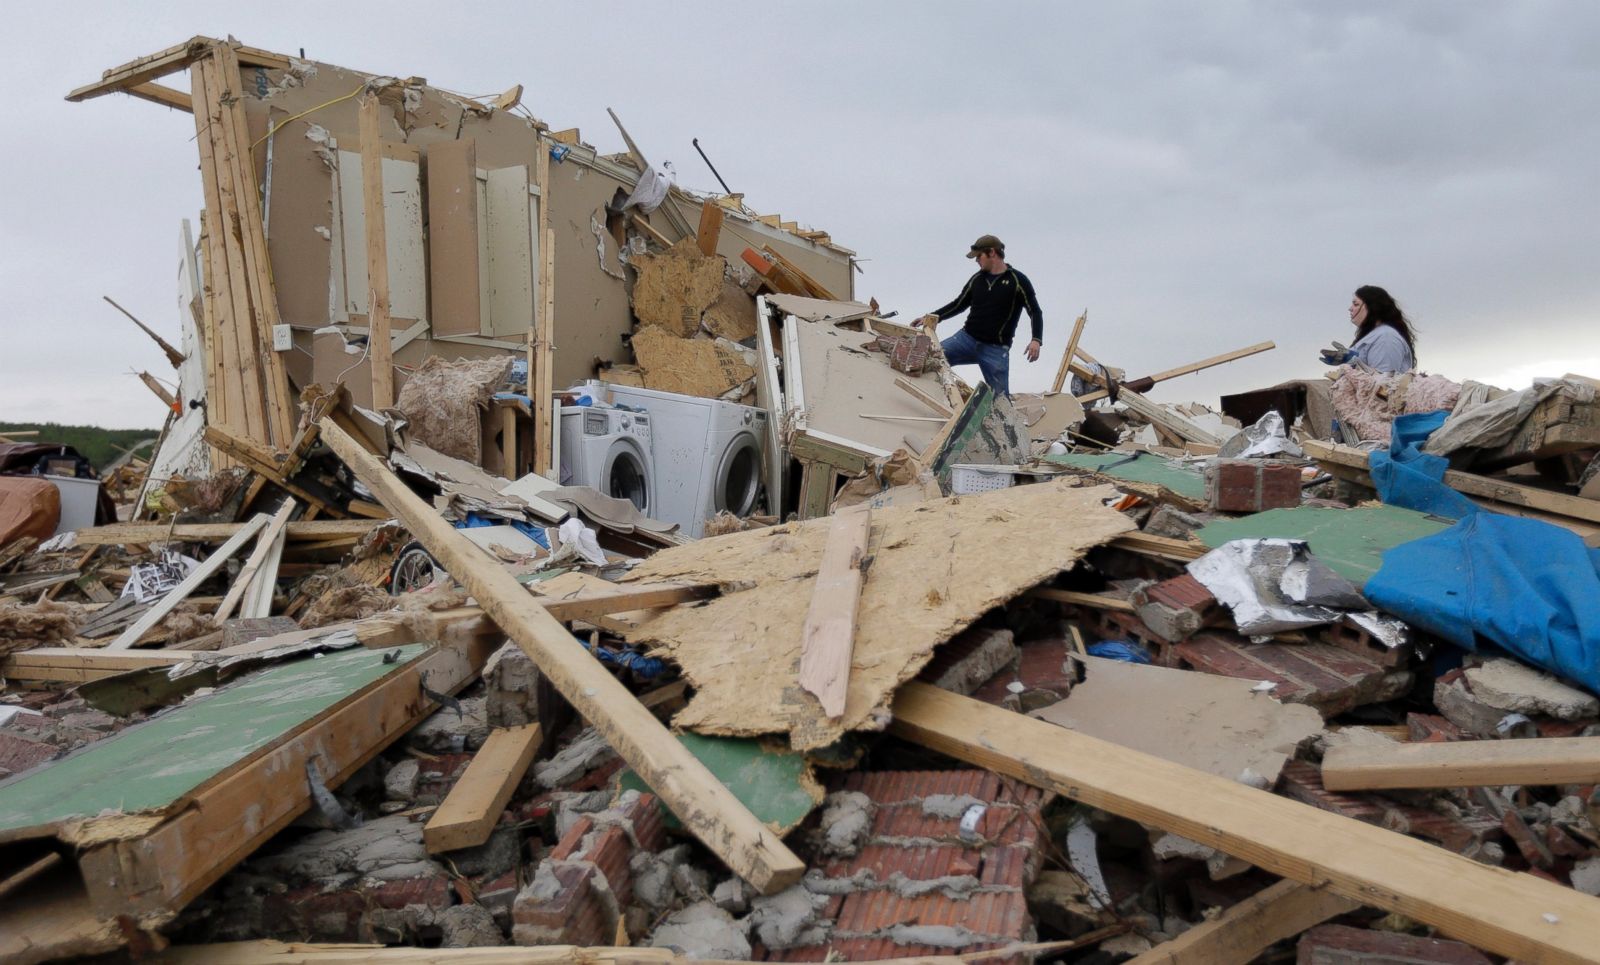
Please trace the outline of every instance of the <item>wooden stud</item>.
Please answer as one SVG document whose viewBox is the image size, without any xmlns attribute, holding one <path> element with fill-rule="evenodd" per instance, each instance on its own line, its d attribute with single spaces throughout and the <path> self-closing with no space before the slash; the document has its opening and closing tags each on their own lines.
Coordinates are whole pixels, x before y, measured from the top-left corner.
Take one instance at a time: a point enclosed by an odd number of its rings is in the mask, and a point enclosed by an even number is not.
<svg viewBox="0 0 1600 965">
<path fill-rule="evenodd" d="M 148 82 L 126 88 L 124 92 L 132 96 L 175 109 L 193 113 L 193 101 L 190 94 L 153 82 Z"/>
<path fill-rule="evenodd" d="M 630 220 L 633 225 L 663 249 L 672 248 L 672 242 L 646 220 L 637 213 L 630 213 Z"/>
<path fill-rule="evenodd" d="M 768 827 L 763 826 L 699 760 L 692 755 L 506 571 L 458 532 L 372 455 L 328 419 L 322 423 L 322 439 L 406 526 L 528 655 L 575 709 L 584 716 L 694 834 L 733 871 L 767 895 L 799 881 L 805 867 Z"/>
<path fill-rule="evenodd" d="M 1171 379 L 1274 349 L 1276 343 L 1267 341 L 1157 373 L 1148 377 L 1153 382 L 1158 384 Z M 1107 391 L 1102 389 L 1078 397 L 1079 401 L 1086 404 L 1108 396 Z"/>
<path fill-rule="evenodd" d="M 297 506 L 293 499 L 285 499 L 283 504 L 257 539 L 257 546 L 240 571 L 211 621 L 215 628 L 223 627 L 258 572 L 267 561 L 275 544 Z"/>
<path fill-rule="evenodd" d="M 871 529 L 870 511 L 863 507 L 840 512 L 832 518 L 814 584 L 811 600 L 802 628 L 802 644 L 798 680 L 802 688 L 816 696 L 828 718 L 837 718 L 844 713 L 853 652 L 856 618 L 865 577 Z"/>
<path fill-rule="evenodd" d="M 310 505 L 326 512 L 332 512 L 333 508 L 320 498 L 282 475 L 275 453 L 245 439 L 236 437 L 214 426 L 207 426 L 204 432 L 204 439 L 214 448 L 227 454 L 253 471 L 269 479 L 276 485 Z M 364 511 L 361 507 L 363 501 L 352 499 L 347 508 L 349 513 L 355 515 L 370 515 L 383 519 L 386 515 L 379 511 L 375 513 Z"/>
<path fill-rule="evenodd" d="M 541 742 L 540 726 L 533 724 L 493 730 L 423 829 L 425 848 L 430 855 L 482 845 L 487 841 L 517 786 L 532 763 Z"/>
<path fill-rule="evenodd" d="M 1360 903 L 1327 891 L 1294 881 L 1282 880 L 1230 907 L 1217 918 L 1202 922 L 1178 936 L 1130 960 L 1126 965 L 1248 965 L 1270 946 L 1333 918 L 1359 908 Z"/>
<path fill-rule="evenodd" d="M 216 572 L 268 523 L 268 516 L 259 513 L 242 526 L 237 533 L 204 561 L 121 634 L 108 645 L 107 650 L 122 650 L 134 646 L 145 633 L 152 628 L 205 581 Z"/>
<path fill-rule="evenodd" d="M 1135 608 L 1132 603 L 1127 600 L 1100 594 L 1094 594 L 1048 587 L 1040 587 L 1029 591 L 1027 595 L 1034 598 L 1048 600 L 1055 602 L 1119 612 L 1134 612 Z"/>
<path fill-rule="evenodd" d="M 538 370 L 530 369 L 530 379 L 534 380 L 531 396 L 535 424 L 534 447 L 534 471 L 543 476 L 552 477 L 558 469 L 554 462 L 555 445 L 553 439 L 559 428 L 555 423 L 553 360 L 553 343 L 556 275 L 554 258 L 556 233 L 553 228 L 546 228 L 541 253 L 543 264 L 542 306 L 539 316 L 539 337 L 537 345 Z"/>
<path fill-rule="evenodd" d="M 1058 394 L 1062 391 L 1070 372 L 1070 368 L 1075 355 L 1079 341 L 1087 321 L 1087 307 L 1082 314 L 1077 318 L 1063 354 L 1061 362 L 1053 382 L 1051 394 Z"/>
<path fill-rule="evenodd" d="M 1132 820 L 1169 831 L 1244 860 L 1269 872 L 1423 922 L 1454 938 L 1507 957 L 1544 962 L 1587 962 L 1600 945 L 1600 901 L 1554 882 L 1485 865 L 1426 842 L 1316 808 L 921 683 L 903 684 L 892 706 L 891 733 L 934 750 Z"/>
<path fill-rule="evenodd" d="M 82 546 L 175 541 L 180 542 L 222 542 L 236 534 L 246 523 L 197 523 L 179 524 L 157 523 L 116 523 L 76 531 L 75 542 Z M 319 520 L 315 521 L 294 521 L 287 524 L 285 532 L 291 542 L 336 539 L 356 540 L 365 535 L 378 524 L 371 520 Z"/>
<path fill-rule="evenodd" d="M 1333 746 L 1324 757 L 1322 772 L 1324 786 L 1331 791 L 1406 788 L 1433 788 L 1518 785 L 1600 785 L 1600 737 L 1567 737 L 1523 740 L 1395 743 L 1391 746 Z"/>
<path fill-rule="evenodd" d="M 897 377 L 894 384 L 911 395 L 941 417 L 941 421 L 949 419 L 954 413 L 945 401 L 938 398 L 928 392 L 915 382 L 903 377 Z"/>
<path fill-rule="evenodd" d="M 381 411 L 394 405 L 394 391 L 385 214 L 384 209 L 380 102 L 377 94 L 369 92 L 361 97 L 359 113 L 368 289 L 368 342 L 371 359 L 373 408 Z"/>
<path fill-rule="evenodd" d="M 185 355 L 163 339 L 130 312 L 108 296 L 101 297 L 124 315 L 153 340 L 166 356 L 169 362 L 175 369 L 179 368 L 186 359 Z"/>
</svg>

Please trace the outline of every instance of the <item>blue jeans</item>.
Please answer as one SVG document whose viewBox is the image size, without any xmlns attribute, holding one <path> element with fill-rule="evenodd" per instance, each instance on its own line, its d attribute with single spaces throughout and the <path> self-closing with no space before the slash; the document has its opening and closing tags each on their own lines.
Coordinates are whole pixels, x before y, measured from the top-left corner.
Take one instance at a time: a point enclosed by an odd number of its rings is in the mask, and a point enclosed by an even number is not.
<svg viewBox="0 0 1600 965">
<path fill-rule="evenodd" d="M 963 329 L 941 341 L 941 347 L 950 365 L 976 364 L 979 368 L 983 381 L 987 383 L 995 393 L 1009 397 L 1009 366 L 1010 346 L 980 342 Z"/>
</svg>

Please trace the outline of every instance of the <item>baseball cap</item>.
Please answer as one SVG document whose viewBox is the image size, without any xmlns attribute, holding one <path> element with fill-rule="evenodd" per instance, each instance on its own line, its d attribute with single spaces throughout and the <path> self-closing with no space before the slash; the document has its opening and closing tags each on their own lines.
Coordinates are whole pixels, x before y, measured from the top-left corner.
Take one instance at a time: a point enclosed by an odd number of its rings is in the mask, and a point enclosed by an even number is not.
<svg viewBox="0 0 1600 965">
<path fill-rule="evenodd" d="M 990 248 L 997 249 L 1003 249 L 1004 245 L 997 237 L 991 234 L 985 234 L 977 239 L 972 245 L 967 256 L 969 258 L 976 258 L 979 251 Z"/>
</svg>

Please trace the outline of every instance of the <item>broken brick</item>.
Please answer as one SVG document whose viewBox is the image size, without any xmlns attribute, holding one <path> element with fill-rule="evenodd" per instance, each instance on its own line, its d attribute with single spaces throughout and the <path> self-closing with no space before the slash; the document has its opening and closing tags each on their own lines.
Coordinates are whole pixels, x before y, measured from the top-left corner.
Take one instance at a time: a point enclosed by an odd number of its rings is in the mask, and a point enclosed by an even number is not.
<svg viewBox="0 0 1600 965">
<path fill-rule="evenodd" d="M 1277 508 L 1298 507 L 1301 497 L 1301 474 L 1298 467 L 1283 462 L 1242 459 L 1217 459 L 1207 472 L 1207 507 L 1215 511 L 1252 513 Z"/>
</svg>

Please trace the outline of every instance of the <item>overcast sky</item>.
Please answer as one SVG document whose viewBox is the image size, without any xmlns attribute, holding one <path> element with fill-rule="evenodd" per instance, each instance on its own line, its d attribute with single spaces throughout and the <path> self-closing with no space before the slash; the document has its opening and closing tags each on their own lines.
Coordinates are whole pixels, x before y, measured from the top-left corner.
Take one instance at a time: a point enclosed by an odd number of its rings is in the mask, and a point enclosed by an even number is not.
<svg viewBox="0 0 1600 965">
<path fill-rule="evenodd" d="M 1155 398 L 1215 403 L 1218 395 L 1321 374 L 1316 349 L 1351 333 L 1345 309 L 1357 285 L 1387 286 L 1417 323 L 1423 370 L 1520 388 L 1535 376 L 1600 370 L 1600 2 L 1293 3 L 1213 0 L 1204 4 L 698 3 L 261 4 L 217 18 L 217 3 L 27 5 L 8 12 L 13 41 L 0 70 L 9 99 L 0 167 L 1 419 L 159 427 L 163 410 L 132 371 L 174 375 L 152 343 L 99 298 L 109 294 L 176 343 L 178 227 L 202 205 L 191 116 L 121 95 L 70 105 L 62 95 L 112 67 L 202 33 L 375 73 L 410 76 L 473 95 L 525 84 L 524 104 L 555 128 L 576 127 L 602 151 L 623 149 L 604 109 L 614 107 L 651 160 L 670 160 L 685 187 L 717 187 L 690 143 L 696 136 L 724 177 L 755 209 L 826 230 L 864 259 L 857 292 L 911 317 L 953 298 L 973 265 L 962 256 L 979 233 L 999 234 L 1014 265 L 1032 278 L 1047 317 L 1043 360 L 1013 363 L 1014 390 L 1047 385 L 1074 317 L 1089 308 L 1085 348 L 1136 377 L 1271 338 L 1277 351 L 1165 384 Z"/>
</svg>

